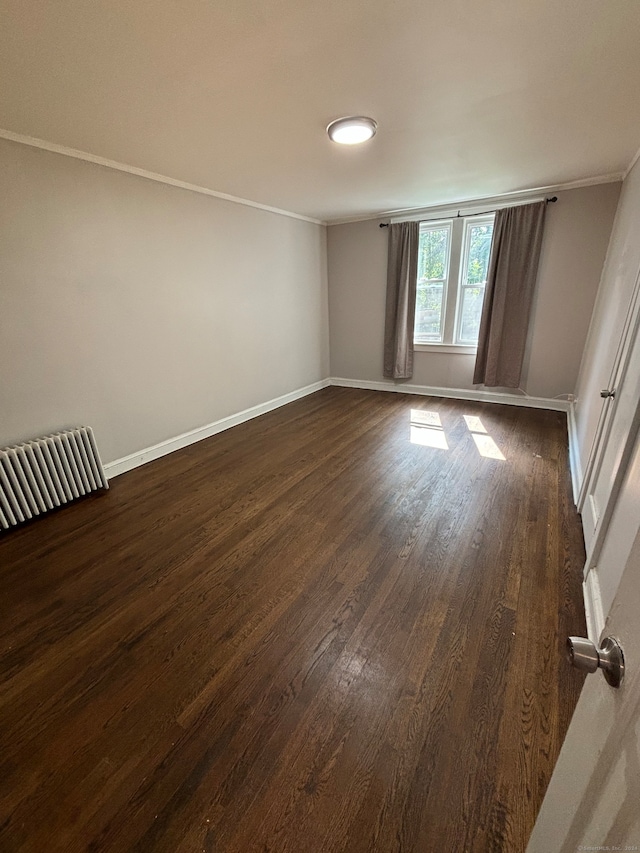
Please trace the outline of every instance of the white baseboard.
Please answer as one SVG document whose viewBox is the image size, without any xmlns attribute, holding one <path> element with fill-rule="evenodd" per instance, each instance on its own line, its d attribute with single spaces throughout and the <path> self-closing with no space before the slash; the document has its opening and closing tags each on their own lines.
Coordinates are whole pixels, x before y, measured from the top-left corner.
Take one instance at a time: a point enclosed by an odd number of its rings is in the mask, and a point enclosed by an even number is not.
<svg viewBox="0 0 640 853">
<path fill-rule="evenodd" d="M 568 412 L 568 428 L 569 456 L 573 495 L 575 505 L 578 506 L 578 502 L 583 480 L 583 474 L 580 456 L 577 432 L 577 426 L 575 418 L 575 404 L 570 402 Z"/>
<path fill-rule="evenodd" d="M 214 422 L 182 434 L 103 465 L 108 477 L 112 478 L 161 457 L 273 410 L 324 388 L 330 384 L 329 380 L 325 379 L 270 400 Z"/>
<path fill-rule="evenodd" d="M 592 568 L 588 573 L 583 583 L 583 593 L 588 636 L 591 641 L 599 646 L 599 640 L 604 628 L 605 621 L 602 604 L 599 582 L 596 569 Z"/>
<path fill-rule="evenodd" d="M 535 408 L 566 412 L 570 411 L 570 403 L 565 400 L 515 395 L 502 392 L 496 392 L 471 389 L 459 389 L 416 385 L 391 381 L 378 381 L 356 380 L 337 377 L 333 377 L 329 380 L 331 385 L 369 390 L 377 390 L 418 395 L 441 397 L 481 402 L 491 402 L 522 407 Z"/>
<path fill-rule="evenodd" d="M 415 385 L 388 381 L 368 381 L 332 377 L 293 391 L 240 412 L 158 443 L 104 465 L 107 476 L 112 478 L 154 460 L 294 401 L 330 385 L 371 390 L 379 390 L 427 396 L 433 396 L 482 402 L 490 402 L 568 412 L 571 406 L 567 401 L 512 395 L 506 393 Z"/>
</svg>

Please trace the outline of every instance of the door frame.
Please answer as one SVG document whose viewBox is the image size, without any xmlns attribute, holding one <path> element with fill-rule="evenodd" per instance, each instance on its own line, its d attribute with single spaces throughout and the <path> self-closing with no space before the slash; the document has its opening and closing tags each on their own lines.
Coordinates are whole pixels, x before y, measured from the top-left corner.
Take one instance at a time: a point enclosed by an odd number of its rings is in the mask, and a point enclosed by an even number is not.
<svg viewBox="0 0 640 853">
<path fill-rule="evenodd" d="M 597 563 L 627 467 L 629 462 L 640 425 L 640 400 L 634 412 L 630 428 L 625 437 L 623 451 L 606 504 L 595 522 L 593 538 L 588 546 L 583 575 L 586 583 L 590 571 Z M 617 397 L 606 399 L 600 413 L 577 501 L 578 512 L 584 517 L 585 511 L 591 512 L 591 508 L 585 507 L 593 488 L 601 471 L 602 463 L 617 409 Z M 633 346 L 640 332 L 640 267 L 636 277 L 620 340 L 617 347 L 609 381 L 609 388 L 622 389 L 628 370 Z"/>
</svg>

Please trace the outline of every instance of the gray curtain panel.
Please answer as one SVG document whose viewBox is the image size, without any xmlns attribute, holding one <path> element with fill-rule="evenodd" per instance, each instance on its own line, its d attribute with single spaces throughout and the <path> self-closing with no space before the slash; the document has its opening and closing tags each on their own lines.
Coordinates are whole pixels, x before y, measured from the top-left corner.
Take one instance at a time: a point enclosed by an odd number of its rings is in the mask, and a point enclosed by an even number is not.
<svg viewBox="0 0 640 853">
<path fill-rule="evenodd" d="M 497 211 L 495 219 L 491 252 L 481 322 L 473 383 L 493 387 L 498 386 L 512 388 L 519 388 L 530 313 L 541 248 L 546 202 L 517 206 Z"/>
<path fill-rule="evenodd" d="M 388 229 L 388 254 L 384 352 L 384 377 L 399 379 L 411 378 L 413 374 L 413 340 L 416 298 L 419 230 L 419 222 L 403 222 L 391 224 Z"/>
</svg>

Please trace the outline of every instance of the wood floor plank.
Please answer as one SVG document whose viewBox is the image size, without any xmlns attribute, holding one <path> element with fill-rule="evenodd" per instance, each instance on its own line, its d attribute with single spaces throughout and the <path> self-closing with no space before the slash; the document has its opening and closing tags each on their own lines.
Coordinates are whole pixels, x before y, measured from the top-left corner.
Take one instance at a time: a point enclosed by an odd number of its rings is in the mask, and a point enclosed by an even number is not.
<svg viewBox="0 0 640 853">
<path fill-rule="evenodd" d="M 458 853 L 519 853 L 523 851 L 582 684 L 582 676 L 566 664 L 561 647 L 567 634 L 585 634 L 580 581 L 584 555 L 580 523 L 570 491 L 565 419 L 562 413 L 331 387 L 117 478 L 107 493 L 77 502 L 4 534 L 0 540 L 1 605 L 0 641 L 0 849 L 9 853 L 107 853 L 247 853 L 251 851 L 341 853 L 454 851 Z"/>
</svg>

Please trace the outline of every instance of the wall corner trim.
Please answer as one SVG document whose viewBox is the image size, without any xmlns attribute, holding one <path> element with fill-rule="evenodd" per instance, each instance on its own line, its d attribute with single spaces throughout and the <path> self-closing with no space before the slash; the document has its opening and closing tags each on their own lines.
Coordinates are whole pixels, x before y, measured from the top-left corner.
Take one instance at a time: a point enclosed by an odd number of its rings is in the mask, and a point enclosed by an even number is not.
<svg viewBox="0 0 640 853">
<path fill-rule="evenodd" d="M 330 384 L 328 379 L 324 379 L 254 406 L 206 425 L 184 433 L 105 464 L 104 469 L 110 479 L 146 463 L 157 459 L 266 413 L 324 388 Z"/>
<path fill-rule="evenodd" d="M 584 478 L 582 469 L 577 432 L 577 426 L 575 414 L 575 404 L 571 402 L 567 413 L 568 419 L 568 428 L 569 458 L 573 495 L 576 508 L 578 505 L 580 492 Z"/>
<path fill-rule="evenodd" d="M 357 380 L 338 377 L 331 377 L 330 384 L 336 386 L 401 393 L 466 400 L 478 402 L 490 402 L 532 408 L 538 408 L 569 413 L 570 403 L 564 400 L 516 395 L 502 392 L 494 392 L 475 389 L 462 389 L 416 385 L 389 380 L 382 381 Z"/>
</svg>

